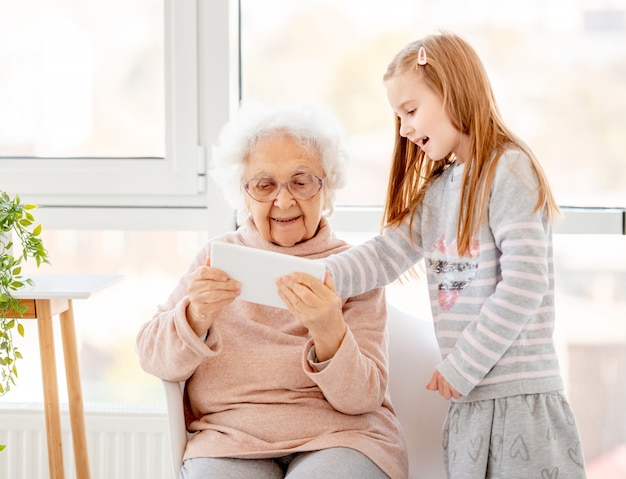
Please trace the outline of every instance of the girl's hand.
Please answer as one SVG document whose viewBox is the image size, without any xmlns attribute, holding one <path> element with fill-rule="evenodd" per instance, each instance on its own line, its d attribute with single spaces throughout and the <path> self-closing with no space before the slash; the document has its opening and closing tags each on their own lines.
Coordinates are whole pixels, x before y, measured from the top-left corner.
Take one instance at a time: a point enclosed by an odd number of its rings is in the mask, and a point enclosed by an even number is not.
<svg viewBox="0 0 626 479">
<path fill-rule="evenodd" d="M 461 394 L 456 391 L 439 372 L 438 370 L 435 370 L 431 378 L 430 382 L 426 385 L 426 389 L 433 391 L 438 391 L 441 396 L 448 400 L 452 398 L 457 399 L 461 398 Z"/>
<path fill-rule="evenodd" d="M 187 293 L 190 299 L 186 312 L 187 320 L 191 327 L 198 336 L 203 336 L 209 330 L 218 314 L 225 306 L 231 303 L 240 293 L 240 283 L 234 280 L 229 279 L 225 272 L 219 269 L 210 267 L 210 259 L 207 258 L 206 264 L 197 268 L 190 276 Z"/>
<path fill-rule="evenodd" d="M 318 361 L 323 362 L 333 357 L 341 344 L 347 330 L 342 311 L 342 301 L 335 291 L 334 282 L 327 271 L 323 283 L 311 276 L 303 273 L 295 273 L 289 276 L 281 278 L 277 281 L 278 292 L 290 311 L 301 324 L 307 328 L 313 339 Z"/>
</svg>

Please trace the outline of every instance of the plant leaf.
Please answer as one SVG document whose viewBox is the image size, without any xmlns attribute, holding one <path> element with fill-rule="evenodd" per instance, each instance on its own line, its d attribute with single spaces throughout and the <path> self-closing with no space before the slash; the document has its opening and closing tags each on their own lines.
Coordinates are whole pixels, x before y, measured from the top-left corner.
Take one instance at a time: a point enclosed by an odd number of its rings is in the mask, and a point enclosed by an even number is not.
<svg viewBox="0 0 626 479">
<path fill-rule="evenodd" d="M 0 249 L 0 396 L 6 394 L 10 389 L 11 385 L 15 385 L 18 374 L 16 362 L 23 357 L 13 342 L 13 333 L 14 328 L 20 336 L 24 337 L 25 331 L 23 325 L 16 319 L 23 316 L 28 307 L 12 296 L 12 292 L 22 287 L 26 284 L 32 284 L 32 280 L 21 276 L 22 271 L 21 262 L 33 258 L 36 262 L 38 267 L 43 263 L 49 263 L 47 252 L 40 237 L 42 230 L 41 223 L 34 227 L 31 232 L 30 228 L 36 221 L 31 211 L 37 208 L 37 205 L 29 204 L 22 205 L 19 195 L 12 197 L 5 191 L 0 191 Z M 19 245 L 14 252 L 13 246 L 15 241 Z M 0 451 L 5 448 L 1 446 Z"/>
</svg>

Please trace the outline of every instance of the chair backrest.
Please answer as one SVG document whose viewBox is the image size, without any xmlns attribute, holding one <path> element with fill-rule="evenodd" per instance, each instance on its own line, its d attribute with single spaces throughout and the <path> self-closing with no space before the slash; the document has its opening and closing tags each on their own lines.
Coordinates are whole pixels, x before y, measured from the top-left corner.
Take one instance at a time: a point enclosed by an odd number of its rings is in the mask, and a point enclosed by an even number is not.
<svg viewBox="0 0 626 479">
<path fill-rule="evenodd" d="M 432 321 L 418 318 L 406 313 L 388 303 L 389 367 L 389 388 L 391 400 L 404 431 L 409 457 L 409 478 L 446 479 L 443 459 L 442 436 L 442 428 L 447 409 L 448 403 L 436 393 L 424 389 L 441 358 L 436 340 Z"/>
<path fill-rule="evenodd" d="M 409 479 L 421 478 L 440 479 L 446 478 L 443 463 L 441 430 L 448 403 L 435 393 L 424 389 L 440 357 L 434 334 L 432 322 L 412 316 L 391 305 L 388 305 L 389 363 L 389 387 L 391 399 L 404 431 L 409 455 Z M 183 406 L 183 393 L 184 383 L 162 381 L 165 389 L 173 470 L 173 478 L 178 479 L 185 447 L 189 436 L 185 426 Z"/>
</svg>

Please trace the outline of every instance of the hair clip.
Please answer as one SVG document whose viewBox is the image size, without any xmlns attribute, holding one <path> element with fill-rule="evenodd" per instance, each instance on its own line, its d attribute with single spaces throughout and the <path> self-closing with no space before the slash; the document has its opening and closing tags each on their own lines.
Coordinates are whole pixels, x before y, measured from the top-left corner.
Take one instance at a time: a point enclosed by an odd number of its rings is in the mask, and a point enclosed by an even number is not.
<svg viewBox="0 0 626 479">
<path fill-rule="evenodd" d="M 425 47 L 421 46 L 418 52 L 418 56 L 417 63 L 422 66 L 427 64 L 427 59 Z"/>
</svg>

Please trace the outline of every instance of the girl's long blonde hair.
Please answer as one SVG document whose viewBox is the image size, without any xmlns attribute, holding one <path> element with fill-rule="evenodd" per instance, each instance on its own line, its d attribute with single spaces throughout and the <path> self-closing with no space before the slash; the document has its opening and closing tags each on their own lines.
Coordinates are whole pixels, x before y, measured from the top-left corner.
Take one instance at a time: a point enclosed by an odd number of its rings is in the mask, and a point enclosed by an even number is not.
<svg viewBox="0 0 626 479">
<path fill-rule="evenodd" d="M 460 254 L 469 254 L 471 241 L 487 214 L 490 190 L 499 158 L 506 149 L 515 146 L 524 152 L 531 160 L 539 183 L 538 200 L 535 206 L 535 211 L 545 207 L 548 219 L 553 219 L 559 211 L 544 172 L 529 147 L 506 127 L 499 112 L 486 71 L 474 49 L 464 40 L 457 35 L 444 32 L 410 43 L 397 54 L 390 64 L 384 76 L 384 81 L 410 71 L 414 72 L 441 96 L 446 111 L 454 126 L 469 137 L 469 153 L 463 177 L 457 229 L 457 247 Z M 400 119 L 396 118 L 395 142 L 383 219 L 385 226 L 398 225 L 407 215 L 411 215 L 423 199 L 426 189 L 455 159 L 452 153 L 437 162 L 429 159 L 419 147 L 400 135 Z M 419 50 L 423 47 L 426 53 L 426 65 L 418 63 Z"/>
</svg>

